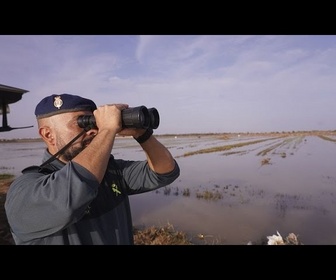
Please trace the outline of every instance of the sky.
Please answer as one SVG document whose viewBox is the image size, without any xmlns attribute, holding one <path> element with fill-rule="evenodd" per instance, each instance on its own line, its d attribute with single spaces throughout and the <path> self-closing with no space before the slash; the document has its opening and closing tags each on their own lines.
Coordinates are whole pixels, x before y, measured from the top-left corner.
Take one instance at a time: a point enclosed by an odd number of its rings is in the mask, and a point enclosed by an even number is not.
<svg viewBox="0 0 336 280">
<path fill-rule="evenodd" d="M 28 90 L 19 102 L 10 105 L 10 112 L 7 116 L 9 126 L 14 127 L 34 125 L 32 128 L 20 129 L 0 133 L 0 139 L 25 138 L 39 138 L 34 112 L 36 104 L 47 95 L 69 93 L 92 99 L 98 105 L 117 103 L 125 103 L 132 107 L 143 105 L 149 108 L 154 107 L 159 111 L 160 123 L 154 134 L 270 132 L 321 130 L 336 130 L 336 35 L 0 35 L 0 84 Z"/>
</svg>

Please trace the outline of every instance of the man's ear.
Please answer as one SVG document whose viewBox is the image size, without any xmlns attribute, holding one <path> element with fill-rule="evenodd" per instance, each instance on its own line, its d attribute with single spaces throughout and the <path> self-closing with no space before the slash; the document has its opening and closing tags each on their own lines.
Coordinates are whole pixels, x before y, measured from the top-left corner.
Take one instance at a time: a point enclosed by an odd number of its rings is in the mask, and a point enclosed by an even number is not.
<svg viewBox="0 0 336 280">
<path fill-rule="evenodd" d="M 48 126 L 43 126 L 39 128 L 39 133 L 44 141 L 48 143 L 50 145 L 54 145 L 54 138 L 52 129 Z"/>
</svg>

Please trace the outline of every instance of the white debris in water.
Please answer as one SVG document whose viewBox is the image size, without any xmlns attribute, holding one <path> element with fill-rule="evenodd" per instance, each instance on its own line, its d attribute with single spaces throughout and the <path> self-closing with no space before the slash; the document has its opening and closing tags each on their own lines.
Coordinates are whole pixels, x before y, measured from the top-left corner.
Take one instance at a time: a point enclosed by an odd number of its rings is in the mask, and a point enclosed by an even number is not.
<svg viewBox="0 0 336 280">
<path fill-rule="evenodd" d="M 284 245 L 285 243 L 282 237 L 278 231 L 277 230 L 277 235 L 267 236 L 268 241 L 267 245 Z"/>
</svg>

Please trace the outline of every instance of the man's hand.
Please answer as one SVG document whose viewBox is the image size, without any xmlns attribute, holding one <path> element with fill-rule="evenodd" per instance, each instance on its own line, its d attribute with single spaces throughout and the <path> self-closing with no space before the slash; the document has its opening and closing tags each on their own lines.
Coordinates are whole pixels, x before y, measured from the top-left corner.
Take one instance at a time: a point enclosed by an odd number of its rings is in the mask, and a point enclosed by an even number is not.
<svg viewBox="0 0 336 280">
<path fill-rule="evenodd" d="M 134 136 L 132 137 L 137 138 L 145 133 L 146 129 L 138 128 L 124 128 L 117 134 L 120 136 Z"/>
</svg>

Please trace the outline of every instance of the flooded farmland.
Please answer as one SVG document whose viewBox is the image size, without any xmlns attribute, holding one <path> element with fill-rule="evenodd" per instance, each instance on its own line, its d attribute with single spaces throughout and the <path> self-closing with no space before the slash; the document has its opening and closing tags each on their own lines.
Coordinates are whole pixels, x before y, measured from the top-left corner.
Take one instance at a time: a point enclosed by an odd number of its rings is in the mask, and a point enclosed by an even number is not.
<svg viewBox="0 0 336 280">
<path fill-rule="evenodd" d="M 209 136 L 176 138 L 162 140 L 170 149 L 181 167 L 181 177 L 167 189 L 132 198 L 134 222 L 138 225 L 163 224 L 169 222 L 181 231 L 187 231 L 197 244 L 262 244 L 268 236 L 279 233 L 284 237 L 291 233 L 295 233 L 303 244 L 336 244 L 336 225 L 335 221 L 336 183 L 335 171 L 336 161 L 336 143 L 332 137 L 322 138 L 316 135 L 288 135 L 284 137 L 273 136 L 269 137 L 261 136 L 250 137 L 237 135 L 226 139 Z M 141 208 L 146 203 L 146 209 Z"/>
<path fill-rule="evenodd" d="M 276 134 L 226 134 L 159 136 L 158 139 L 167 146 L 180 166 L 181 176 L 169 186 L 153 192 L 130 197 L 134 227 L 163 226 L 171 223 L 176 230 L 186 232 L 195 244 L 216 244 L 230 245 L 261 244 L 265 243 L 266 236 L 274 235 L 278 232 L 284 237 L 291 233 L 295 233 L 303 244 L 336 244 L 336 214 L 335 210 L 336 196 L 335 192 L 336 186 L 336 136 L 332 133 L 298 133 Z M 42 141 L 32 143 L 0 143 L 0 173 L 13 173 L 17 176 L 24 167 L 31 164 L 39 164 L 44 147 Z M 112 152 L 116 158 L 133 159 L 138 160 L 145 158 L 140 146 L 131 138 L 118 138 Z"/>
</svg>

